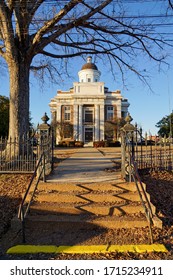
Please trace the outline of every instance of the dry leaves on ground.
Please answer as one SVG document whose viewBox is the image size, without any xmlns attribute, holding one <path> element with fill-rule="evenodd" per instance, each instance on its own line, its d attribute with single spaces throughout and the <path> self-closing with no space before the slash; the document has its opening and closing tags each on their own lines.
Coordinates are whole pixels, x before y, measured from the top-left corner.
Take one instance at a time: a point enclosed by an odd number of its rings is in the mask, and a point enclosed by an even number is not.
<svg viewBox="0 0 173 280">
<path fill-rule="evenodd" d="M 9 228 L 11 220 L 17 212 L 17 208 L 22 199 L 22 195 L 26 189 L 27 186 L 31 177 L 31 175 L 25 174 L 21 175 L 17 174 L 1 174 L 0 177 L 0 218 L 1 216 L 0 223 L 0 236 Z"/>
</svg>

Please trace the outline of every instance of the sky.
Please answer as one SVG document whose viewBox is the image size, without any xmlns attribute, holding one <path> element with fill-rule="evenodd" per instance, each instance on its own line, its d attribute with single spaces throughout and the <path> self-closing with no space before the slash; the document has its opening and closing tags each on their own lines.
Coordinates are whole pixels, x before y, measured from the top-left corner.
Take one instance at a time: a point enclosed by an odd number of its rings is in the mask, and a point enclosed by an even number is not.
<svg viewBox="0 0 173 280">
<path fill-rule="evenodd" d="M 155 64 L 146 60 L 142 57 L 137 58 L 139 64 L 143 65 L 143 69 L 146 69 L 147 74 L 149 70 L 150 76 L 149 81 L 152 91 L 145 85 L 134 75 L 129 72 L 126 75 L 126 87 L 124 86 L 120 77 L 120 73 L 118 73 L 114 80 L 111 73 L 103 66 L 101 61 L 97 60 L 96 64 L 101 73 L 100 81 L 105 82 L 105 85 L 111 90 L 120 90 L 124 98 L 127 98 L 130 104 L 129 111 L 133 119 L 133 123 L 136 123 L 143 128 L 143 131 L 153 135 L 157 134 L 158 128 L 154 125 L 165 116 L 171 113 L 173 109 L 173 57 L 170 55 L 168 59 L 169 67 L 165 65 L 160 72 Z M 35 126 L 42 122 L 41 119 L 45 112 L 51 118 L 50 110 L 48 105 L 53 97 L 56 95 L 57 90 L 68 90 L 73 84 L 73 82 L 78 81 L 78 73 L 85 61 L 80 58 L 76 58 L 71 65 L 70 71 L 72 78 L 66 78 L 58 85 L 48 83 L 42 88 L 35 79 L 31 78 L 30 83 L 30 109 L 32 120 Z M 0 84 L 0 95 L 9 96 L 8 77 L 7 73 L 1 73 Z M 156 14 L 161 8 L 155 5 L 160 3 L 157 1 L 150 1 L 144 8 L 151 10 L 151 3 L 152 5 L 152 14 Z M 129 11 L 134 14 L 134 4 L 137 10 L 135 3 L 130 6 Z M 172 29 L 173 25 L 169 27 Z"/>
</svg>

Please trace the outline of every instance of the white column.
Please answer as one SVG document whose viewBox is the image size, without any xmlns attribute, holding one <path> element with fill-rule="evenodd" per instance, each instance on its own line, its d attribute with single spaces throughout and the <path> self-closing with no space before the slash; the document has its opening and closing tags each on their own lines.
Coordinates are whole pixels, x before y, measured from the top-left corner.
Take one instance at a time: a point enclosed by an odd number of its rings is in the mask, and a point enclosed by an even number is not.
<svg viewBox="0 0 173 280">
<path fill-rule="evenodd" d="M 119 101 L 117 105 L 117 118 L 121 118 L 121 101 Z"/>
<path fill-rule="evenodd" d="M 59 125 L 61 123 L 62 113 L 61 114 L 62 110 L 62 106 L 60 104 L 58 107 L 57 105 L 56 120 Z M 61 139 L 60 132 L 58 128 L 56 130 L 56 144 L 60 144 L 59 143 Z"/>
<path fill-rule="evenodd" d="M 74 105 L 73 106 L 73 129 L 74 127 L 73 134 L 74 140 L 78 140 L 79 134 L 78 130 L 79 126 L 78 119 L 78 107 L 80 107 L 76 104 Z"/>
<path fill-rule="evenodd" d="M 105 114 L 105 110 L 104 105 L 100 105 L 100 140 L 104 140 L 104 124 Z"/>
<path fill-rule="evenodd" d="M 99 141 L 100 139 L 100 105 L 95 105 L 95 141 Z"/>
<path fill-rule="evenodd" d="M 84 140 L 83 137 L 83 111 L 82 113 L 83 109 L 83 106 L 81 105 L 79 105 L 79 141 L 83 141 Z"/>
<path fill-rule="evenodd" d="M 58 107 L 57 105 L 56 119 L 57 122 L 61 122 L 61 114 L 62 108 L 60 107 L 62 107 L 60 104 Z"/>
</svg>

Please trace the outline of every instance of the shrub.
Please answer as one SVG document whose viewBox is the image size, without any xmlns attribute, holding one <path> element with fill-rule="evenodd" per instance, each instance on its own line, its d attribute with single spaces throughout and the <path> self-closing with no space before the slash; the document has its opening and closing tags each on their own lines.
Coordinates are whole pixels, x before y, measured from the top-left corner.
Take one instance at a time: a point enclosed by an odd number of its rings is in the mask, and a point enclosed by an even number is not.
<svg viewBox="0 0 173 280">
<path fill-rule="evenodd" d="M 84 146 L 84 142 L 82 141 L 75 141 L 75 147 L 83 147 Z"/>
<path fill-rule="evenodd" d="M 75 145 L 75 141 L 71 140 L 62 140 L 64 141 L 60 141 L 58 145 L 60 147 L 74 147 Z"/>
<path fill-rule="evenodd" d="M 84 142 L 80 141 L 70 140 L 62 140 L 64 141 L 60 141 L 58 145 L 60 147 L 83 147 L 84 146 Z"/>
<path fill-rule="evenodd" d="M 67 147 L 74 147 L 75 145 L 75 141 L 71 140 L 65 140 L 65 142 L 67 145 Z"/>
<path fill-rule="evenodd" d="M 93 147 L 97 148 L 100 147 L 105 147 L 105 144 L 106 142 L 102 140 L 103 141 L 97 141 L 93 142 Z"/>
<path fill-rule="evenodd" d="M 60 141 L 58 145 L 56 146 L 61 147 L 66 147 L 68 145 L 64 142 L 66 141 Z"/>
<path fill-rule="evenodd" d="M 109 143 L 108 141 L 108 146 L 111 147 L 121 147 L 121 143 L 118 141 L 110 141 Z"/>
</svg>

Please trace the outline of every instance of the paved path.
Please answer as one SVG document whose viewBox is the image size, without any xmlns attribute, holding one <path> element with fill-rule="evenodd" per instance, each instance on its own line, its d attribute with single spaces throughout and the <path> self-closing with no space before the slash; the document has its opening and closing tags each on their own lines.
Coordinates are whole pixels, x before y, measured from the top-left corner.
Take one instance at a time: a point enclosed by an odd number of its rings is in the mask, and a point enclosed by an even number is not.
<svg viewBox="0 0 173 280">
<path fill-rule="evenodd" d="M 114 170 L 114 164 L 110 158 L 106 157 L 100 152 L 95 148 L 87 147 L 85 148 L 81 148 L 76 151 L 71 157 L 64 160 L 56 167 L 51 175 L 49 175 L 47 181 L 50 182 L 101 182 L 106 181 L 115 180 L 120 178 L 120 173 Z"/>
</svg>

